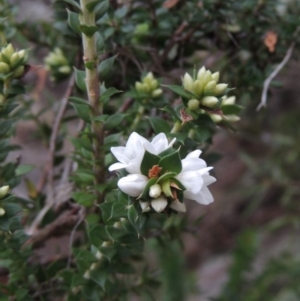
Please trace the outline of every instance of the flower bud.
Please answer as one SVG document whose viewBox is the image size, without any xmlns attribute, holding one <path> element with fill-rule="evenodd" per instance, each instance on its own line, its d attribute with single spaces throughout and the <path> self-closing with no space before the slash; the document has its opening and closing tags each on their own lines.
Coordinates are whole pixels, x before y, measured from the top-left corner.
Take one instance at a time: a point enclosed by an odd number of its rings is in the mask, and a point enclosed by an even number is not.
<svg viewBox="0 0 300 301">
<path fill-rule="evenodd" d="M 0 209 L 0 217 L 5 215 L 5 211 L 1 206 Z"/>
<path fill-rule="evenodd" d="M 200 80 L 201 80 L 201 81 L 203 85 L 203 86 L 207 86 L 205 85 L 212 80 L 212 74 L 210 70 L 207 70 Z"/>
<path fill-rule="evenodd" d="M 217 97 L 218 96 L 224 93 L 228 86 L 228 84 L 220 83 L 222 84 L 217 84 L 215 88 L 214 93 Z"/>
<path fill-rule="evenodd" d="M 114 223 L 113 227 L 117 229 L 121 229 L 122 227 L 122 223 L 119 221 L 118 221 Z"/>
<path fill-rule="evenodd" d="M 83 278 L 88 280 L 89 278 L 90 280 L 90 270 L 86 270 L 85 274 L 84 272 Z"/>
<path fill-rule="evenodd" d="M 215 91 L 216 85 L 216 81 L 211 81 L 207 83 L 204 88 L 203 93 L 206 95 L 213 95 Z"/>
<path fill-rule="evenodd" d="M 25 50 L 21 50 L 17 52 L 19 56 L 20 59 L 25 58 L 26 52 Z"/>
<path fill-rule="evenodd" d="M 198 79 L 193 83 L 193 90 L 196 95 L 201 96 L 201 95 L 203 91 L 204 86 L 202 82 Z"/>
<path fill-rule="evenodd" d="M 107 247 L 111 245 L 111 242 L 109 241 L 104 241 L 101 246 L 103 247 Z"/>
<path fill-rule="evenodd" d="M 161 194 L 162 190 L 161 191 L 161 186 L 159 184 L 155 184 L 151 186 L 149 190 L 149 193 L 150 197 L 154 198 L 158 198 Z"/>
<path fill-rule="evenodd" d="M 151 89 L 150 85 L 146 83 L 142 83 L 143 89 L 144 92 L 148 93 L 152 90 Z"/>
<path fill-rule="evenodd" d="M 166 198 L 162 196 L 161 196 L 157 198 L 152 200 L 151 203 L 152 208 L 157 212 L 159 213 L 163 211 L 166 207 L 168 203 Z"/>
<path fill-rule="evenodd" d="M 230 105 L 235 104 L 236 98 L 235 96 L 228 97 L 224 96 L 222 99 L 222 105 Z"/>
<path fill-rule="evenodd" d="M 197 79 L 200 80 L 201 80 L 203 76 L 204 76 L 206 72 L 206 68 L 204 66 L 200 69 L 199 70 L 197 74 Z"/>
<path fill-rule="evenodd" d="M 98 250 L 96 254 L 95 253 L 95 257 L 99 260 L 103 258 L 103 254 Z"/>
<path fill-rule="evenodd" d="M 11 43 L 9 44 L 2 50 L 2 54 L 4 54 L 4 55 L 7 59 L 11 59 L 10 58 L 14 52 L 14 49 Z"/>
<path fill-rule="evenodd" d="M 225 115 L 226 120 L 230 122 L 236 122 L 240 120 L 240 117 L 236 115 Z"/>
<path fill-rule="evenodd" d="M 196 99 L 192 99 L 188 101 L 188 108 L 192 111 L 194 111 L 198 109 L 200 104 L 200 101 Z"/>
<path fill-rule="evenodd" d="M 219 76 L 220 76 L 219 72 L 216 72 L 212 74 L 212 80 L 216 81 L 216 84 L 219 80 Z"/>
<path fill-rule="evenodd" d="M 66 74 L 70 74 L 71 73 L 71 69 L 70 66 L 65 66 L 67 65 L 63 66 L 62 66 L 58 68 L 58 71 L 61 73 Z"/>
<path fill-rule="evenodd" d="M 155 89 L 152 93 L 152 97 L 155 98 L 160 96 L 161 94 L 162 96 L 163 90 L 159 88 L 160 89 Z"/>
<path fill-rule="evenodd" d="M 15 52 L 15 54 L 14 52 L 10 58 L 10 63 L 11 67 L 14 67 L 16 64 L 20 59 L 20 58 L 17 52 Z"/>
<path fill-rule="evenodd" d="M 98 263 L 93 263 L 90 267 L 90 271 L 94 270 L 98 267 Z"/>
<path fill-rule="evenodd" d="M 143 213 L 146 212 L 150 211 L 150 203 L 148 202 L 144 202 L 140 201 L 139 203 L 141 207 Z"/>
<path fill-rule="evenodd" d="M 9 191 L 9 187 L 10 189 L 9 185 L 5 185 L 7 186 L 2 186 L 0 189 L 0 199 L 4 198 L 8 193 Z"/>
<path fill-rule="evenodd" d="M 201 102 L 202 104 L 203 105 L 208 107 L 212 107 L 216 105 L 218 102 L 218 98 L 217 98 L 213 96 L 206 96 L 208 97 L 204 97 Z"/>
<path fill-rule="evenodd" d="M 214 121 L 213 122 L 217 123 L 221 121 L 223 120 L 221 119 L 223 119 L 221 115 L 215 114 L 209 114 L 210 118 Z"/>
<path fill-rule="evenodd" d="M 192 77 L 187 73 L 186 72 L 183 78 L 183 87 L 187 90 L 193 92 L 193 82 L 194 82 Z"/>
<path fill-rule="evenodd" d="M 186 212 L 186 208 L 185 204 L 180 202 L 181 201 L 175 200 L 173 201 L 172 201 L 169 207 L 174 210 L 175 210 L 179 212 Z"/>
<path fill-rule="evenodd" d="M 9 65 L 3 62 L 0 62 L 0 73 L 4 74 L 9 73 L 10 69 Z"/>
<path fill-rule="evenodd" d="M 22 74 L 23 75 L 25 69 L 24 66 L 21 66 L 17 67 L 13 73 L 13 77 L 15 78 L 19 78 Z"/>
<path fill-rule="evenodd" d="M 136 82 L 135 85 L 136 90 L 139 92 L 144 92 L 144 87 L 142 83 L 140 82 Z"/>
<path fill-rule="evenodd" d="M 153 90 L 157 88 L 158 86 L 158 81 L 154 79 L 155 80 L 150 81 L 148 84 L 151 88 Z"/>
<path fill-rule="evenodd" d="M 144 78 L 143 77 L 143 82 L 149 83 L 149 84 L 154 80 L 155 80 L 152 72 L 148 72 Z"/>
</svg>

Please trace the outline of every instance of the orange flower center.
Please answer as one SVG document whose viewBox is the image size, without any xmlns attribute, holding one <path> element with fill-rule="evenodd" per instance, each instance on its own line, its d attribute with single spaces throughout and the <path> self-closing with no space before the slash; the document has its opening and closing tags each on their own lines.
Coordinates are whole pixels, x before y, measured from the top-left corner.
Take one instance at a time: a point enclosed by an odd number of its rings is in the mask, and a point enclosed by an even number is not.
<svg viewBox="0 0 300 301">
<path fill-rule="evenodd" d="M 162 169 L 163 168 L 159 167 L 159 165 L 154 165 L 150 170 L 149 168 L 148 174 L 148 178 L 157 178 L 159 174 Z"/>
</svg>

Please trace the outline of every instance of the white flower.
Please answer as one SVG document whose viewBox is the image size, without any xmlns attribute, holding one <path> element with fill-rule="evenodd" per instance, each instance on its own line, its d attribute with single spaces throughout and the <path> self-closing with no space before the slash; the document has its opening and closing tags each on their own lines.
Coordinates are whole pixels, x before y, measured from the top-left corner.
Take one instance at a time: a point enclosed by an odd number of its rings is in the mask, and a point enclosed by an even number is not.
<svg viewBox="0 0 300 301">
<path fill-rule="evenodd" d="M 109 170 L 112 171 L 119 169 L 125 168 L 129 173 L 134 174 L 141 174 L 140 168 L 143 157 L 146 150 L 151 153 L 157 155 L 168 148 L 172 146 L 176 139 L 173 139 L 170 144 L 165 134 L 161 133 L 156 136 L 152 139 L 151 143 L 143 137 L 134 132 L 130 136 L 124 148 L 123 146 L 117 147 L 112 147 L 111 151 L 116 158 L 119 162 L 114 164 L 109 167 Z"/>
<path fill-rule="evenodd" d="M 152 208 L 157 212 L 159 213 L 163 211 L 166 207 L 168 203 L 166 198 L 163 196 L 161 196 L 157 198 L 152 200 L 151 203 Z"/>
<path fill-rule="evenodd" d="M 182 160 L 182 169 L 181 173 L 176 176 L 176 179 L 179 180 L 186 189 L 183 193 L 185 198 L 190 200 L 194 200 L 199 203 L 207 205 L 213 201 L 213 197 L 207 187 L 209 185 L 216 181 L 216 179 L 209 175 L 208 171 L 212 169 L 212 167 L 207 167 L 205 161 L 199 158 L 201 151 L 199 150 L 195 150 L 186 156 L 186 158 Z"/>
<path fill-rule="evenodd" d="M 146 176 L 139 174 L 130 174 L 126 176 L 121 178 L 118 182 L 118 187 L 125 193 L 132 197 L 138 197 L 142 192 L 147 184 L 148 180 L 149 180 Z"/>
</svg>

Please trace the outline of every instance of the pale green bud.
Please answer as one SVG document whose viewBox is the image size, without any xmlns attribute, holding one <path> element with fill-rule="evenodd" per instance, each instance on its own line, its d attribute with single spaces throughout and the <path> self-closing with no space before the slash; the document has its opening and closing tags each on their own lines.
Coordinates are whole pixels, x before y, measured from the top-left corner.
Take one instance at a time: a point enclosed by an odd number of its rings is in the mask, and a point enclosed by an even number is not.
<svg viewBox="0 0 300 301">
<path fill-rule="evenodd" d="M 216 81 L 211 81 L 207 83 L 204 88 L 203 93 L 206 95 L 214 95 L 215 93 L 214 94 L 216 87 Z"/>
<path fill-rule="evenodd" d="M 98 263 L 93 263 L 92 265 L 91 263 L 90 270 L 90 271 L 94 270 L 98 267 Z"/>
<path fill-rule="evenodd" d="M 236 122 L 240 120 L 240 117 L 236 115 L 225 115 L 225 119 L 226 117 L 227 121 L 232 122 Z"/>
<path fill-rule="evenodd" d="M 142 84 L 143 88 L 143 91 L 148 93 L 151 92 L 152 89 L 151 88 L 149 84 L 145 83 Z"/>
<path fill-rule="evenodd" d="M 163 92 L 163 90 L 159 88 L 160 89 L 155 89 L 152 93 L 152 97 L 155 98 L 160 96 Z"/>
<path fill-rule="evenodd" d="M 152 72 L 148 72 L 144 78 L 143 77 L 143 82 L 149 83 L 150 84 L 152 80 L 153 82 L 154 78 L 154 77 Z"/>
<path fill-rule="evenodd" d="M 3 62 L 0 62 L 0 73 L 4 74 L 9 73 L 10 69 L 9 65 Z"/>
<path fill-rule="evenodd" d="M 0 209 L 0 217 L 5 215 L 5 211 L 1 206 Z"/>
<path fill-rule="evenodd" d="M 148 202 L 142 202 L 140 201 L 139 203 L 141 207 L 143 213 L 144 212 L 149 212 L 150 210 L 150 203 Z"/>
<path fill-rule="evenodd" d="M 155 80 L 150 81 L 148 84 L 151 88 L 153 90 L 157 88 L 158 86 L 158 81 L 154 79 Z"/>
<path fill-rule="evenodd" d="M 159 184 L 155 184 L 151 186 L 149 190 L 149 193 L 150 197 L 155 198 L 159 197 L 161 194 L 162 190 L 160 185 Z"/>
<path fill-rule="evenodd" d="M 10 189 L 9 185 L 5 185 L 7 186 L 2 186 L 0 189 L 0 199 L 4 198 L 8 193 L 9 191 L 9 187 Z"/>
<path fill-rule="evenodd" d="M 192 99 L 188 101 L 188 108 L 192 111 L 194 111 L 198 109 L 200 104 L 200 101 L 196 99 Z"/>
<path fill-rule="evenodd" d="M 3 53 L 7 59 L 11 59 L 10 58 L 14 52 L 14 48 L 13 48 L 12 44 L 8 44 L 2 51 L 2 55 Z"/>
<path fill-rule="evenodd" d="M 13 77 L 16 78 L 20 77 L 24 72 L 25 69 L 24 66 L 20 66 L 18 67 L 17 67 L 13 73 Z"/>
<path fill-rule="evenodd" d="M 212 74 L 212 80 L 216 81 L 218 84 L 220 73 L 218 72 L 216 72 Z"/>
<path fill-rule="evenodd" d="M 121 229 L 122 227 L 122 223 L 119 221 L 118 221 L 114 223 L 113 227 L 117 229 Z"/>
<path fill-rule="evenodd" d="M 111 245 L 111 242 L 109 241 L 105 241 L 102 243 L 102 247 L 107 247 Z"/>
<path fill-rule="evenodd" d="M 193 92 L 193 84 L 194 82 L 192 77 L 187 73 L 186 72 L 183 78 L 183 87 L 187 90 Z"/>
<path fill-rule="evenodd" d="M 139 92 L 144 92 L 144 87 L 142 83 L 140 82 L 136 82 L 135 85 L 136 90 Z"/>
<path fill-rule="evenodd" d="M 214 121 L 213 122 L 217 123 L 221 121 L 223 120 L 221 119 L 223 119 L 221 115 L 215 114 L 209 114 L 210 118 Z"/>
<path fill-rule="evenodd" d="M 166 179 L 168 180 L 164 180 L 161 184 L 162 186 L 162 190 L 165 196 L 168 197 L 173 197 L 172 192 L 170 186 L 170 179 Z"/>
<path fill-rule="evenodd" d="M 235 104 L 236 98 L 235 96 L 228 97 L 224 96 L 222 99 L 222 105 L 231 105 Z"/>
<path fill-rule="evenodd" d="M 14 52 L 10 58 L 10 64 L 13 68 L 14 67 L 16 63 L 20 60 L 20 58 L 17 52 L 15 52 L 15 54 Z"/>
<path fill-rule="evenodd" d="M 204 76 L 206 72 L 206 68 L 204 66 L 200 69 L 199 70 L 197 74 L 197 79 L 200 80 L 201 80 L 203 76 Z"/>
<path fill-rule="evenodd" d="M 220 83 L 222 84 L 217 84 L 214 91 L 214 95 L 218 96 L 224 93 L 226 90 L 228 86 L 228 84 Z"/>
<path fill-rule="evenodd" d="M 217 98 L 213 96 L 207 96 L 203 98 L 201 102 L 202 104 L 203 105 L 209 107 L 214 107 L 218 102 L 218 98 Z"/>
<path fill-rule="evenodd" d="M 88 280 L 89 278 L 90 280 L 90 270 L 86 270 L 85 274 L 84 272 L 83 278 Z"/>
<path fill-rule="evenodd" d="M 17 52 L 19 56 L 20 59 L 25 58 L 26 52 L 25 50 L 21 50 Z"/>
<path fill-rule="evenodd" d="M 103 258 L 103 254 L 98 250 L 95 255 L 95 257 L 99 260 Z"/>
<path fill-rule="evenodd" d="M 208 82 L 210 82 L 212 79 L 212 74 L 210 70 L 207 70 L 200 80 L 201 80 L 201 81 L 204 87 Z"/>
<path fill-rule="evenodd" d="M 202 80 L 197 79 L 193 84 L 193 90 L 196 95 L 200 96 L 202 94 L 204 86 L 202 82 L 200 81 Z"/>
<path fill-rule="evenodd" d="M 62 66 L 58 68 L 58 71 L 61 73 L 65 74 L 69 74 L 71 71 L 71 70 L 70 66 Z"/>
</svg>

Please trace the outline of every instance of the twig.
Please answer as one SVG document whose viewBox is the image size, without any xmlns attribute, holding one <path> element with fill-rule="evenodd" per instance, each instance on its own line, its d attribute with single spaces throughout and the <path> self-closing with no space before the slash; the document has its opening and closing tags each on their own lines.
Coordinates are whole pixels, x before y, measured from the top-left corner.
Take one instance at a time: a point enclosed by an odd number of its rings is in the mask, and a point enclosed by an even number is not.
<svg viewBox="0 0 300 301">
<path fill-rule="evenodd" d="M 272 81 L 289 60 L 292 54 L 295 44 L 295 42 L 293 42 L 288 49 L 284 58 L 281 63 L 277 66 L 267 79 L 264 81 L 264 85 L 262 95 L 260 104 L 258 105 L 256 110 L 259 111 L 262 107 L 266 107 L 267 103 L 267 94 L 269 87 L 269 86 Z"/>
<path fill-rule="evenodd" d="M 67 269 L 69 268 L 71 263 L 72 249 L 74 238 L 76 231 L 79 226 L 83 221 L 85 217 L 85 211 L 83 207 L 82 207 L 79 213 L 80 218 L 79 218 L 77 222 L 73 228 L 70 235 L 69 246 L 69 254 L 67 264 Z"/>
<path fill-rule="evenodd" d="M 45 215 L 48 211 L 54 204 L 54 177 L 53 166 L 55 151 L 56 141 L 59 131 L 60 124 L 63 117 L 68 103 L 68 99 L 71 94 L 75 81 L 75 74 L 73 73 L 70 79 L 66 90 L 54 122 L 54 123 L 50 139 L 49 152 L 49 156 L 47 168 L 47 179 L 48 183 L 47 190 L 47 197 L 44 208 L 41 210 L 32 223 L 30 227 L 27 232 L 29 235 L 33 235 Z"/>
</svg>

